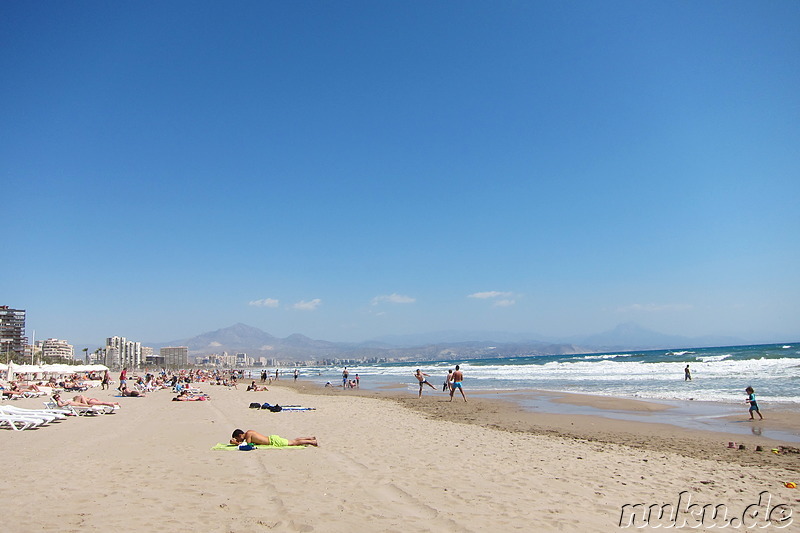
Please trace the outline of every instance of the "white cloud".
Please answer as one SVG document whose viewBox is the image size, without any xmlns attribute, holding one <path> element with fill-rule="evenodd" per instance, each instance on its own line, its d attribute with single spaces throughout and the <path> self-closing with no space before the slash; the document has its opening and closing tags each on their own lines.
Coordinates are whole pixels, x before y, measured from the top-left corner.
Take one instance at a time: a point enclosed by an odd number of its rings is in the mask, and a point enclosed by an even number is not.
<svg viewBox="0 0 800 533">
<path fill-rule="evenodd" d="M 501 297 L 508 298 L 514 295 L 510 292 L 492 291 L 487 291 L 485 292 L 479 292 L 468 295 L 468 297 L 472 298 L 483 299 L 489 299 Z"/>
<path fill-rule="evenodd" d="M 248 305 L 252 306 L 261 307 L 267 307 L 276 308 L 279 304 L 279 300 L 270 298 L 263 299 L 250 301 Z"/>
<path fill-rule="evenodd" d="M 314 310 L 322 304 L 322 300 L 318 298 L 308 301 L 301 301 L 294 304 L 293 307 L 294 309 L 311 311 Z"/>
<path fill-rule="evenodd" d="M 624 306 L 617 309 L 617 311 L 622 313 L 629 312 L 666 312 L 683 311 L 691 309 L 693 306 L 689 304 L 640 304 L 636 303 L 630 305 Z"/>
<path fill-rule="evenodd" d="M 372 305 L 377 305 L 382 302 L 386 302 L 390 303 L 401 304 L 413 303 L 417 300 L 415 298 L 394 293 L 390 295 L 386 295 L 376 296 L 372 301 Z"/>
<path fill-rule="evenodd" d="M 493 303 L 494 308 L 495 307 L 506 307 L 514 305 L 516 301 L 512 299 L 502 299 Z"/>
</svg>

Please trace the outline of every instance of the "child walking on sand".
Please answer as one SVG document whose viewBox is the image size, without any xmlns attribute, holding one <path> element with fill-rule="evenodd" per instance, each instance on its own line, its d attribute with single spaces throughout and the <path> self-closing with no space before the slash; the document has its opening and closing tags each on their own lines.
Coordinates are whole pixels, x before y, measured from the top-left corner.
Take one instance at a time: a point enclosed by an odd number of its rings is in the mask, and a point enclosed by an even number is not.
<svg viewBox="0 0 800 533">
<path fill-rule="evenodd" d="M 750 405 L 749 411 L 750 415 L 750 420 L 754 420 L 754 412 L 758 414 L 763 421 L 763 417 L 760 412 L 756 399 L 753 388 L 749 386 L 745 389 L 748 394 L 748 399 L 746 400 Z"/>
</svg>

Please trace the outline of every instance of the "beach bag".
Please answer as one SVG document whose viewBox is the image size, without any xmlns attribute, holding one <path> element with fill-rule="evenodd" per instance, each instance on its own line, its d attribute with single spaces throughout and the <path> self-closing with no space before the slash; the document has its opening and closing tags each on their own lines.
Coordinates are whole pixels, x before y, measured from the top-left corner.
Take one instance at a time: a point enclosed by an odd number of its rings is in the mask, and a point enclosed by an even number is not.
<svg viewBox="0 0 800 533">
<path fill-rule="evenodd" d="M 270 409 L 272 407 L 271 404 L 267 403 L 263 403 L 265 404 L 261 405 L 261 409 L 266 410 Z"/>
<path fill-rule="evenodd" d="M 276 405 L 270 407 L 269 410 L 272 412 L 278 412 L 282 411 L 282 407 L 281 406 L 276 404 Z"/>
<path fill-rule="evenodd" d="M 255 403 L 250 403 L 249 408 L 254 409 L 258 409 L 262 406 L 258 403 L 257 403 L 253 402 Z"/>
</svg>

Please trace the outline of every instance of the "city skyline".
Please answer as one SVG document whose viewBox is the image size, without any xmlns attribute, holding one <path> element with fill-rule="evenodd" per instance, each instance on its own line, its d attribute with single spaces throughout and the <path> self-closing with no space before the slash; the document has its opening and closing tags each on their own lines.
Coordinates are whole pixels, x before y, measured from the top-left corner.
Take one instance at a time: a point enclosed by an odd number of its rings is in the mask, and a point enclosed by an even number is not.
<svg viewBox="0 0 800 533">
<path fill-rule="evenodd" d="M 7 83 L 1 85 L 0 171 L 9 244 L 16 253 L 2 268 L 0 304 L 27 310 L 28 333 L 86 346 L 116 334 L 145 342 L 168 342 L 240 322 L 282 337 L 298 333 L 317 339 L 346 342 L 446 330 L 506 331 L 548 338 L 596 334 L 630 321 L 659 332 L 690 337 L 713 335 L 777 342 L 800 338 L 800 238 L 800 153 L 800 3 L 786 1 L 685 4 L 609 2 L 466 4 L 447 1 L 430 4 L 267 4 L 245 1 L 235 11 L 211 2 L 117 5 L 99 2 L 0 5 L 1 64 Z"/>
</svg>

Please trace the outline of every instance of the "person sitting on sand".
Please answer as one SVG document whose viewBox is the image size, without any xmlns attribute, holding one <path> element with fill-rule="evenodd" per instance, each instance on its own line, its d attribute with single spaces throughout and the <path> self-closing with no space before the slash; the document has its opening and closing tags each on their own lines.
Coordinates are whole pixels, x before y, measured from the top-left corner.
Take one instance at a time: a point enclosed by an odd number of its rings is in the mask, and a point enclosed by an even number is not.
<svg viewBox="0 0 800 533">
<path fill-rule="evenodd" d="M 308 446 L 306 445 L 319 446 L 316 437 L 300 437 L 290 440 L 275 435 L 265 436 L 253 430 L 244 431 L 239 428 L 233 431 L 230 443 L 236 445 L 244 443 L 253 444 L 268 445 L 277 447 L 298 446 Z"/>
<path fill-rule="evenodd" d="M 265 386 L 258 386 L 255 381 L 252 381 L 251 385 L 247 386 L 247 391 L 257 391 L 255 392 L 264 391 L 268 391 L 269 389 Z"/>
</svg>

